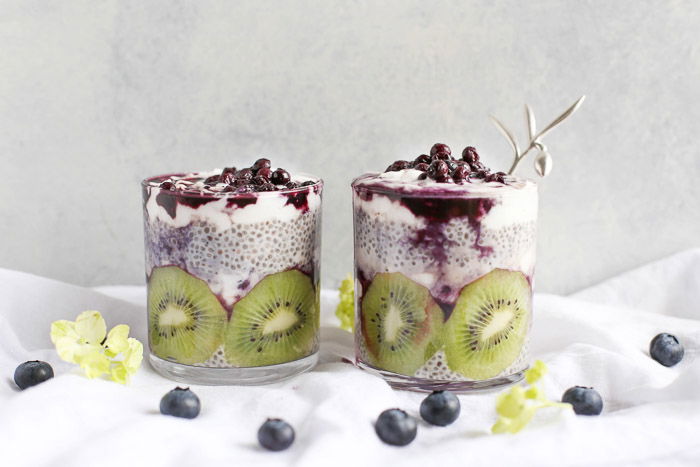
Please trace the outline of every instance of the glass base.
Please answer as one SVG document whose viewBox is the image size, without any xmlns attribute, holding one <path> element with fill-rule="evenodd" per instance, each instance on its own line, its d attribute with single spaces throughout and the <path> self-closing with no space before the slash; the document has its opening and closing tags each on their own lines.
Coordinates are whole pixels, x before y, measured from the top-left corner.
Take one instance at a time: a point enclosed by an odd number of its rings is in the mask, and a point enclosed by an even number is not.
<svg viewBox="0 0 700 467">
<path fill-rule="evenodd" d="M 161 375 L 176 381 L 188 384 L 213 385 L 257 385 L 268 384 L 284 380 L 309 370 L 315 366 L 318 360 L 318 352 L 301 359 L 281 364 L 258 367 L 242 368 L 220 368 L 202 367 L 180 364 L 161 359 L 150 353 L 149 358 L 151 366 Z"/>
<path fill-rule="evenodd" d="M 465 381 L 437 380 L 420 378 L 397 374 L 389 371 L 379 369 L 358 360 L 356 365 L 362 369 L 383 378 L 392 388 L 420 392 L 430 392 L 438 390 L 448 390 L 457 393 L 464 393 L 487 390 L 509 385 L 517 382 L 523 379 L 526 368 L 518 372 L 509 375 L 478 381 Z"/>
</svg>

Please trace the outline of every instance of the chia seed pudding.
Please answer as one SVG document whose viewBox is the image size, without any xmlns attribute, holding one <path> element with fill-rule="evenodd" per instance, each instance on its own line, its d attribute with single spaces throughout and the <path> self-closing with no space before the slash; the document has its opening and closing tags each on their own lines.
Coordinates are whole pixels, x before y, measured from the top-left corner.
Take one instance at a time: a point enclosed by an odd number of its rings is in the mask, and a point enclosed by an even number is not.
<svg viewBox="0 0 700 467">
<path fill-rule="evenodd" d="M 164 175 L 148 178 L 142 184 L 143 195 L 146 271 L 148 286 L 148 316 L 151 362 L 157 371 L 176 380 L 208 384 L 256 384 L 278 380 L 311 368 L 317 360 L 319 315 L 321 218 L 322 182 L 319 178 L 302 174 L 291 175 L 283 169 L 272 170 L 268 159 L 259 159 L 253 166 L 238 170 L 232 167 L 208 172 Z"/>
<path fill-rule="evenodd" d="M 527 342 L 532 316 L 532 286 L 536 252 L 537 187 L 534 182 L 491 171 L 484 166 L 474 148 L 466 148 L 461 159 L 455 159 L 446 145 L 435 144 L 430 155 L 422 155 L 411 161 L 395 161 L 385 172 L 365 174 L 353 181 L 356 312 L 356 357 L 360 366 L 381 375 L 395 387 L 418 390 L 449 389 L 459 391 L 497 386 L 520 379 L 528 365 Z"/>
</svg>

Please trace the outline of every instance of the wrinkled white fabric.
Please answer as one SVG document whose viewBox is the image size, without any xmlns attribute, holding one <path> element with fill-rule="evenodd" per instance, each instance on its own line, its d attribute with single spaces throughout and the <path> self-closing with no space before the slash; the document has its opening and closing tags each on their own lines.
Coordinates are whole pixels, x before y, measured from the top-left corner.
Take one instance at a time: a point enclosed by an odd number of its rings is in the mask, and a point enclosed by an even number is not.
<svg viewBox="0 0 700 467">
<path fill-rule="evenodd" d="M 158 414 L 159 398 L 177 384 L 157 375 L 146 362 L 128 387 L 104 380 L 88 380 L 72 365 L 59 360 L 48 339 L 51 321 L 72 318 L 85 309 L 101 310 L 110 327 L 121 322 L 131 325 L 133 335 L 145 342 L 145 292 L 143 287 L 109 287 L 86 289 L 14 271 L 0 270 L 0 460 L 2 466 L 113 466 L 136 465 L 163 466 L 217 465 L 378 466 L 582 465 L 700 465 L 700 251 L 695 249 L 634 270 L 568 297 L 536 294 L 531 348 L 535 357 L 543 359 L 551 370 L 544 383 L 547 394 L 558 399 L 566 388 L 576 385 L 595 386 L 606 401 L 603 415 L 596 417 L 576 416 L 564 409 L 544 409 L 527 429 L 516 435 L 491 435 L 488 430 L 495 419 L 494 402 L 497 391 L 461 395 L 462 415 L 451 427 L 433 427 L 420 421 L 417 439 L 408 447 L 396 448 L 382 444 L 373 431 L 373 420 L 385 408 L 400 407 L 417 416 L 422 394 L 393 390 L 381 380 L 342 361 L 353 356 L 351 335 L 335 327 L 335 292 L 323 291 L 321 362 L 313 371 L 281 383 L 256 387 L 191 386 L 203 402 L 200 417 L 188 421 Z M 282 417 L 296 429 L 296 442 L 289 450 L 274 454 L 257 447 L 256 430 L 267 417 Z M 684 360 L 674 368 L 665 368 L 648 357 L 649 340 L 660 331 L 677 335 L 687 349 Z M 31 358 L 51 362 L 57 377 L 38 386 L 20 392 L 11 380 L 16 365 Z"/>
</svg>

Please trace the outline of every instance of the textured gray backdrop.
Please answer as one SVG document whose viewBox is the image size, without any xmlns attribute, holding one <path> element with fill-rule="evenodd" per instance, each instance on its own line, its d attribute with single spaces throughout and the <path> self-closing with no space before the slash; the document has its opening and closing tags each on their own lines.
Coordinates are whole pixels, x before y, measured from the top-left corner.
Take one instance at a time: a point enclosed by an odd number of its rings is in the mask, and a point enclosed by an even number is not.
<svg viewBox="0 0 700 467">
<path fill-rule="evenodd" d="M 276 164 L 319 174 L 326 180 L 323 268 L 326 286 L 333 285 L 351 269 L 350 179 L 363 171 L 380 170 L 397 157 L 415 156 L 439 140 L 457 148 L 474 144 L 493 167 L 507 169 L 511 150 L 486 117 L 493 112 L 524 136 L 523 102 L 530 103 L 543 124 L 584 93 L 589 97 L 580 111 L 546 139 L 554 158 L 554 172 L 541 186 L 538 290 L 567 293 L 626 269 L 700 243 L 700 157 L 696 135 L 700 118 L 700 2 L 660 1 L 422 1 L 189 1 L 0 1 L 0 220 L 0 265 L 85 285 L 143 282 L 140 179 L 150 174 L 244 164 L 264 154 Z"/>
</svg>

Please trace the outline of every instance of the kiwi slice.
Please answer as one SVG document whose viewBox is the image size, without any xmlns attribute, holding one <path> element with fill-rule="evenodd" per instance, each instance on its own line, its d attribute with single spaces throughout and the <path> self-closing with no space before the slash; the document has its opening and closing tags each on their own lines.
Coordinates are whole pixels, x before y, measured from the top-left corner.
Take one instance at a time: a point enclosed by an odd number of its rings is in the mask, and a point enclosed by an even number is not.
<svg viewBox="0 0 700 467">
<path fill-rule="evenodd" d="M 270 365 L 290 362 L 307 356 L 313 352 L 317 344 L 318 316 L 317 294 L 309 277 L 298 270 L 289 270 L 266 276 L 242 299 L 234 305 L 232 316 L 227 329 L 225 340 L 225 356 L 228 362 L 239 367 L 249 367 Z"/>
<path fill-rule="evenodd" d="M 523 273 L 499 269 L 495 269 L 484 276 L 469 284 L 462 290 L 452 313 L 445 326 L 445 352 L 449 368 L 469 378 L 480 380 L 495 377 L 515 361 L 522 349 L 530 322 L 531 306 L 531 291 L 529 283 Z"/>
<path fill-rule="evenodd" d="M 361 309 L 361 326 L 371 365 L 395 373 L 412 376 L 430 357 L 430 350 L 441 347 L 437 341 L 443 322 L 443 312 L 432 298 L 428 289 L 414 282 L 400 273 L 380 273 L 376 274 L 362 300 Z"/>
<path fill-rule="evenodd" d="M 226 320 L 226 312 L 217 298 L 211 291 L 205 282 L 192 276 L 178 267 L 168 266 L 153 269 L 148 285 L 149 342 L 152 352 L 160 358 L 184 364 L 200 363 L 208 359 L 222 343 Z"/>
</svg>

